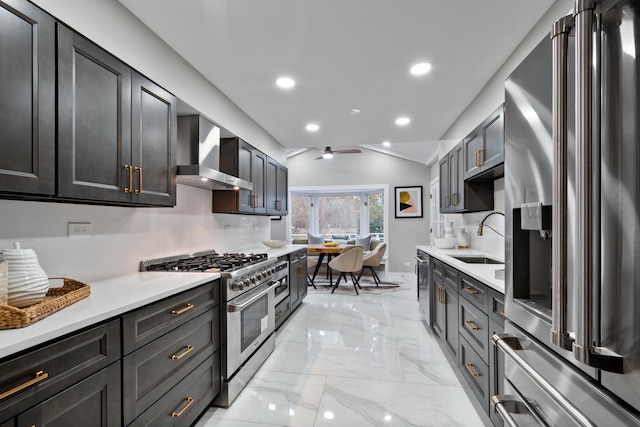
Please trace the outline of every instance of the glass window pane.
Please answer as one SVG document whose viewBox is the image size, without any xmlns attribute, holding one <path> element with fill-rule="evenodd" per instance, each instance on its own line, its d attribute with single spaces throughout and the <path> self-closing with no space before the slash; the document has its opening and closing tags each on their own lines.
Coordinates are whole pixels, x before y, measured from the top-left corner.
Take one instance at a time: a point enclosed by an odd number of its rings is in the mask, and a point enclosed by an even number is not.
<svg viewBox="0 0 640 427">
<path fill-rule="evenodd" d="M 306 239 L 309 231 L 309 219 L 310 197 L 305 195 L 295 195 L 291 194 L 291 239 Z"/>
<path fill-rule="evenodd" d="M 369 232 L 375 239 L 384 240 L 384 205 L 383 192 L 375 194 L 370 194 L 368 198 L 369 212 Z"/>
<path fill-rule="evenodd" d="M 360 227 L 360 199 L 359 195 L 346 195 L 342 196 L 318 196 L 319 214 L 319 232 L 324 233 L 327 238 L 333 238 L 337 239 L 344 238 L 350 238 L 359 233 Z"/>
</svg>

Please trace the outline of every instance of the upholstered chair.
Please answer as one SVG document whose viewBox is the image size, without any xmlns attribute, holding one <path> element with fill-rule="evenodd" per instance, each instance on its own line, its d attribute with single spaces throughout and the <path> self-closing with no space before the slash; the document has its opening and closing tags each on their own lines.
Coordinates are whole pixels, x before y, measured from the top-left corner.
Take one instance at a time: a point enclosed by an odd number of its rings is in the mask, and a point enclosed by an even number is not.
<svg viewBox="0 0 640 427">
<path fill-rule="evenodd" d="M 359 294 L 358 289 L 358 281 L 354 274 L 362 269 L 363 255 L 363 248 L 360 246 L 347 245 L 343 250 L 336 258 L 329 262 L 329 268 L 340 273 L 335 285 L 332 290 L 332 294 L 338 286 L 342 278 L 346 283 L 347 281 L 346 273 L 350 274 L 356 294 Z"/>
<path fill-rule="evenodd" d="M 380 280 L 374 268 L 380 265 L 385 253 L 387 244 L 383 242 L 378 245 L 371 251 L 364 255 L 363 260 L 363 267 L 357 279 L 359 281 L 365 268 L 369 268 L 370 270 L 376 286 L 379 286 Z"/>
</svg>

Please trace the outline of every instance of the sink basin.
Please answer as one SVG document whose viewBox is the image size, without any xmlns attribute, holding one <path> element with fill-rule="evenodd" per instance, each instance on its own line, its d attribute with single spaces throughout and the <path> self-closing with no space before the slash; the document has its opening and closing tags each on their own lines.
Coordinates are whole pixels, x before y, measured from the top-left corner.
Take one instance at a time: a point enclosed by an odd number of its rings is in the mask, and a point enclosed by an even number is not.
<svg viewBox="0 0 640 427">
<path fill-rule="evenodd" d="M 504 264 L 504 262 L 500 261 L 490 258 L 479 256 L 453 256 L 453 258 L 462 261 L 466 263 L 479 264 Z"/>
</svg>

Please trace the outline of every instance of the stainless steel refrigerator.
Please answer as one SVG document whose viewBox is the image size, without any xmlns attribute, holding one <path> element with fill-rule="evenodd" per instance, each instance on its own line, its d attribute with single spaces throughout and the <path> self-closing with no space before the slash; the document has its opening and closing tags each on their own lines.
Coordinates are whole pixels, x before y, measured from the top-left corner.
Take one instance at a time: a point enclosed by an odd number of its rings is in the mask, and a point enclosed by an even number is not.
<svg viewBox="0 0 640 427">
<path fill-rule="evenodd" d="M 493 337 L 497 350 L 505 353 L 505 388 L 507 396 L 493 397 L 494 406 L 509 425 L 545 425 L 562 426 L 583 425 L 616 426 L 640 425 L 640 61 L 640 0 L 578 0 L 573 14 L 556 21 L 550 36 L 542 41 L 505 82 L 505 163 L 506 255 L 506 334 Z"/>
</svg>

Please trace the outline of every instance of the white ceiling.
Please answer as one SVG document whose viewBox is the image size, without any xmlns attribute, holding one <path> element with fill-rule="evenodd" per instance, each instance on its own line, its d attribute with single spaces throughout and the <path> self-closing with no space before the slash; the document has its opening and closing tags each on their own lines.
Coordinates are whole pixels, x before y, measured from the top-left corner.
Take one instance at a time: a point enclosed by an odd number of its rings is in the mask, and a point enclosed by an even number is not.
<svg viewBox="0 0 640 427">
<path fill-rule="evenodd" d="M 437 142 L 475 97 L 554 1 L 552 0 L 168 0 L 118 0 L 205 76 L 219 89 L 284 146 L 290 149 L 356 146 L 361 145 L 399 153 L 406 157 L 423 163 L 437 147 Z M 432 72 L 420 77 L 409 75 L 410 66 L 423 60 L 433 64 Z M 298 82 L 292 90 L 276 88 L 275 79 L 283 75 L 292 76 Z M 393 123 L 398 116 L 411 117 L 411 123 L 403 128 Z M 310 122 L 320 124 L 320 130 L 314 133 L 306 132 L 305 125 Z M 386 150 L 380 144 L 386 139 L 393 145 Z M 361 114 L 349 114 L 352 108 L 361 109 Z"/>
</svg>

